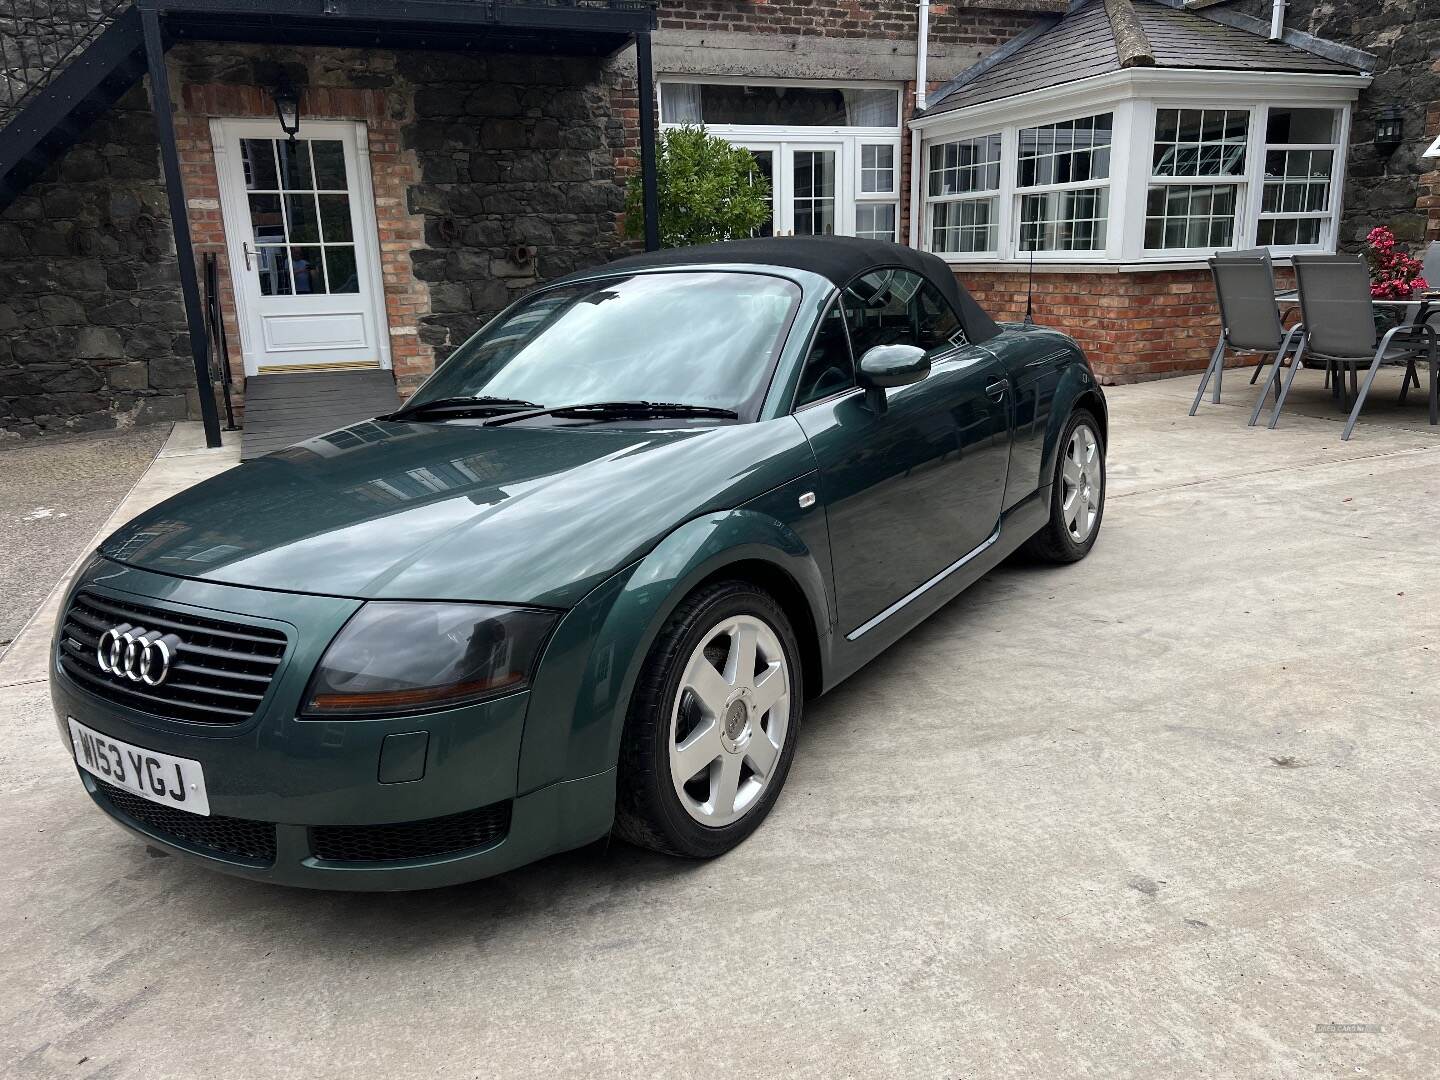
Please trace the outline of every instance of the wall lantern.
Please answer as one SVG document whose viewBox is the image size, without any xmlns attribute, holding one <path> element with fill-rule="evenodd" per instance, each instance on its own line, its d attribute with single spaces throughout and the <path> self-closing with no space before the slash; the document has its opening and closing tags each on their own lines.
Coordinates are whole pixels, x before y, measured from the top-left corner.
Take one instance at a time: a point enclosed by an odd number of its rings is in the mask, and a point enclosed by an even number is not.
<svg viewBox="0 0 1440 1080">
<path fill-rule="evenodd" d="M 1389 105 L 1380 109 L 1376 116 L 1375 126 L 1374 145 L 1381 154 L 1387 156 L 1393 153 L 1404 140 L 1404 125 L 1403 112 L 1398 106 Z"/>
<path fill-rule="evenodd" d="M 300 93 L 289 84 L 285 83 L 275 89 L 272 95 L 279 122 L 289 141 L 295 143 L 300 121 Z"/>
</svg>

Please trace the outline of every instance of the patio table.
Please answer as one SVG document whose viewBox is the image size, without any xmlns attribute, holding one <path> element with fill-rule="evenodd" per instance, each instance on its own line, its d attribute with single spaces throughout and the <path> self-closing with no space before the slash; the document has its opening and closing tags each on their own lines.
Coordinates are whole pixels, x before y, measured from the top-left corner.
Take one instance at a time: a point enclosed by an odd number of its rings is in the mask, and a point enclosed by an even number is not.
<svg viewBox="0 0 1440 1080">
<path fill-rule="evenodd" d="M 1404 300 L 1372 298 L 1372 306 L 1397 309 L 1401 320 L 1400 325 L 1411 324 L 1425 306 L 1440 309 L 1440 293 L 1427 293 L 1421 297 Z M 1348 411 L 1358 390 L 1359 367 L 1351 366 L 1350 371 L 1350 385 L 1348 395 L 1345 390 L 1343 372 L 1338 372 L 1331 387 L 1333 396 L 1339 401 L 1342 411 Z M 1299 306 L 1298 290 L 1278 290 L 1275 295 L 1277 306 L 1288 309 L 1282 312 L 1282 321 Z M 1434 417 L 1435 409 L 1432 396 L 1432 424 L 1436 422 Z"/>
</svg>

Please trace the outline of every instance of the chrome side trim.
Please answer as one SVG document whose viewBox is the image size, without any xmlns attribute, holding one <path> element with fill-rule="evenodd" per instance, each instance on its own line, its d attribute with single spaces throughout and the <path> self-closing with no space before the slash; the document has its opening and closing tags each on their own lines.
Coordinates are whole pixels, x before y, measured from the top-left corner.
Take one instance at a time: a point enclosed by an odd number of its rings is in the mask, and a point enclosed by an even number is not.
<svg viewBox="0 0 1440 1080">
<path fill-rule="evenodd" d="M 998 541 L 1000 534 L 1000 527 L 998 522 L 994 532 L 978 546 L 960 559 L 950 565 L 847 635 L 846 640 L 855 641 L 967 564 Z"/>
</svg>

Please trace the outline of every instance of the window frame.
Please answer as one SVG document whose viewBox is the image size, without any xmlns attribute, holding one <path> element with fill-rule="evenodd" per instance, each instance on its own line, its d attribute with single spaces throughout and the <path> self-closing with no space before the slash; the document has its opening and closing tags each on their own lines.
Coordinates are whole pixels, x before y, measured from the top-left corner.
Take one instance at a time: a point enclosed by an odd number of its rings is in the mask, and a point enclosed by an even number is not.
<svg viewBox="0 0 1440 1080">
<path fill-rule="evenodd" d="M 1254 200 L 1255 129 L 1264 111 L 1265 105 L 1211 105 L 1207 99 L 1181 103 L 1150 101 L 1150 116 L 1146 180 L 1137 200 L 1140 204 L 1139 244 L 1143 257 L 1173 260 L 1200 257 L 1207 258 L 1217 250 L 1235 250 L 1253 246 L 1254 225 L 1251 219 L 1251 204 Z M 1187 176 L 1161 176 L 1154 173 L 1155 134 L 1161 111 L 1246 113 L 1245 167 L 1240 173 Z M 1145 235 L 1149 217 L 1148 208 L 1149 189 L 1156 186 L 1169 187 L 1232 186 L 1236 188 L 1235 207 L 1232 216 L 1232 243 L 1224 247 L 1147 247 Z"/>
<path fill-rule="evenodd" d="M 782 173 L 787 149 L 824 149 L 839 144 L 836 165 L 836 235 L 856 235 L 858 208 L 862 204 L 893 204 L 895 216 L 894 240 L 899 241 L 903 225 L 901 194 L 903 184 L 905 119 L 903 88 L 896 83 L 883 81 L 782 79 L 763 77 L 703 75 L 666 75 L 657 79 L 657 115 L 667 87 L 682 84 L 738 84 L 838 90 L 887 90 L 896 96 L 898 123 L 894 126 L 812 126 L 704 124 L 704 130 L 737 146 L 749 149 L 769 149 L 775 151 L 773 195 L 776 235 L 780 235 Z M 892 190 L 888 192 L 866 192 L 862 191 L 863 145 L 884 145 L 892 149 Z M 673 129 L 684 125 L 661 121 L 660 130 Z"/>
<path fill-rule="evenodd" d="M 998 257 L 1003 237 L 1001 229 L 1005 159 L 1005 137 L 1003 131 L 998 130 L 960 137 L 933 141 L 923 146 L 920 183 L 924 204 L 924 248 L 946 257 Z M 937 196 L 930 193 L 930 180 L 935 171 L 931 164 L 931 152 L 937 148 L 958 143 L 987 141 L 993 138 L 999 140 L 999 151 L 995 161 L 996 183 L 994 187 Z M 994 230 L 995 245 L 980 251 L 941 251 L 934 246 L 936 206 L 989 201 L 993 207 L 993 220 L 989 228 Z M 984 167 L 988 168 L 990 162 L 986 160 Z"/>
<path fill-rule="evenodd" d="M 1020 194 L 1100 186 L 1092 181 L 1019 188 L 1019 130 L 1113 111 L 1107 235 L 1104 249 L 1070 252 L 1034 251 L 1036 265 L 1132 266 L 1138 269 L 1204 265 L 1214 251 L 1255 247 L 1262 200 L 1266 125 L 1269 109 L 1328 109 L 1339 113 L 1333 148 L 1333 161 L 1329 213 L 1319 245 L 1270 246 L 1277 259 L 1294 253 L 1334 251 L 1343 203 L 1353 105 L 1369 78 L 1361 75 L 1293 75 L 1270 72 L 1223 72 L 1186 69 L 1132 68 L 931 116 L 922 115 L 910 125 L 926 167 L 914 181 L 914 195 L 924 203 L 911 241 L 953 265 L 1026 266 L 1031 257 L 1019 244 Z M 1213 179 L 1217 184 L 1239 183 L 1234 241 L 1229 248 L 1145 249 L 1144 240 L 1147 193 L 1152 180 L 1157 110 L 1169 108 L 1250 112 L 1244 175 Z M 981 137 L 999 131 L 1002 137 L 999 242 L 994 253 L 946 252 L 934 246 L 932 206 L 955 197 L 930 196 L 928 160 L 931 146 Z M 1194 185 L 1198 177 L 1173 178 Z"/>
<path fill-rule="evenodd" d="M 1320 238 L 1315 244 L 1271 245 L 1271 250 L 1283 253 L 1320 252 L 1335 251 L 1340 209 L 1337 194 L 1344 169 L 1346 143 L 1342 141 L 1342 131 L 1348 139 L 1348 114 L 1336 116 L 1331 143 L 1268 143 L 1267 132 L 1270 112 L 1277 109 L 1326 109 L 1330 107 L 1311 105 L 1295 106 L 1267 103 L 1264 109 L 1263 125 L 1260 136 L 1259 186 L 1255 188 L 1255 228 L 1251 235 L 1258 244 L 1259 222 L 1283 220 L 1317 220 L 1321 222 Z M 1312 151 L 1316 150 L 1327 151 L 1331 154 L 1331 174 L 1328 179 L 1329 203 L 1326 210 L 1317 212 L 1265 212 L 1264 207 L 1264 186 L 1267 181 L 1264 157 L 1274 150 L 1282 152 L 1291 150 Z"/>
</svg>

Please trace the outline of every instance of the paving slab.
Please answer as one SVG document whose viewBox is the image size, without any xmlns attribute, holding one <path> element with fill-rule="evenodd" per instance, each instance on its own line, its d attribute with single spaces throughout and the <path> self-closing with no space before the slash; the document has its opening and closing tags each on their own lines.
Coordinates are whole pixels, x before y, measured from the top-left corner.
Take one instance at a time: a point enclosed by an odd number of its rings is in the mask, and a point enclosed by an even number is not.
<svg viewBox="0 0 1440 1080">
<path fill-rule="evenodd" d="M 162 425 L 132 429 L 123 433 L 36 441 L 0 450 L 0 614 L 0 657 L 25 625 L 49 591 L 146 470 L 165 441 L 171 429 Z"/>
<path fill-rule="evenodd" d="M 1428 1078 L 1440 1073 L 1439 744 L 1433 733 L 1440 702 L 1440 437 L 1420 418 L 1363 425 L 1342 445 L 1337 420 L 1298 412 L 1275 432 L 1246 428 L 1248 392 L 1186 418 L 1193 379 L 1111 390 L 1113 484 L 1101 540 L 1086 562 L 1059 570 L 1016 561 L 998 570 L 808 712 L 794 771 L 770 821 L 732 855 L 700 865 L 602 844 L 468 887 L 394 896 L 295 892 L 216 876 L 174 859 L 154 858 L 89 805 L 56 734 L 42 682 L 18 684 L 0 696 L 0 832 L 8 841 L 0 892 L 0 1072 L 21 1077 L 697 1077 L 1349 1077 Z"/>
</svg>

